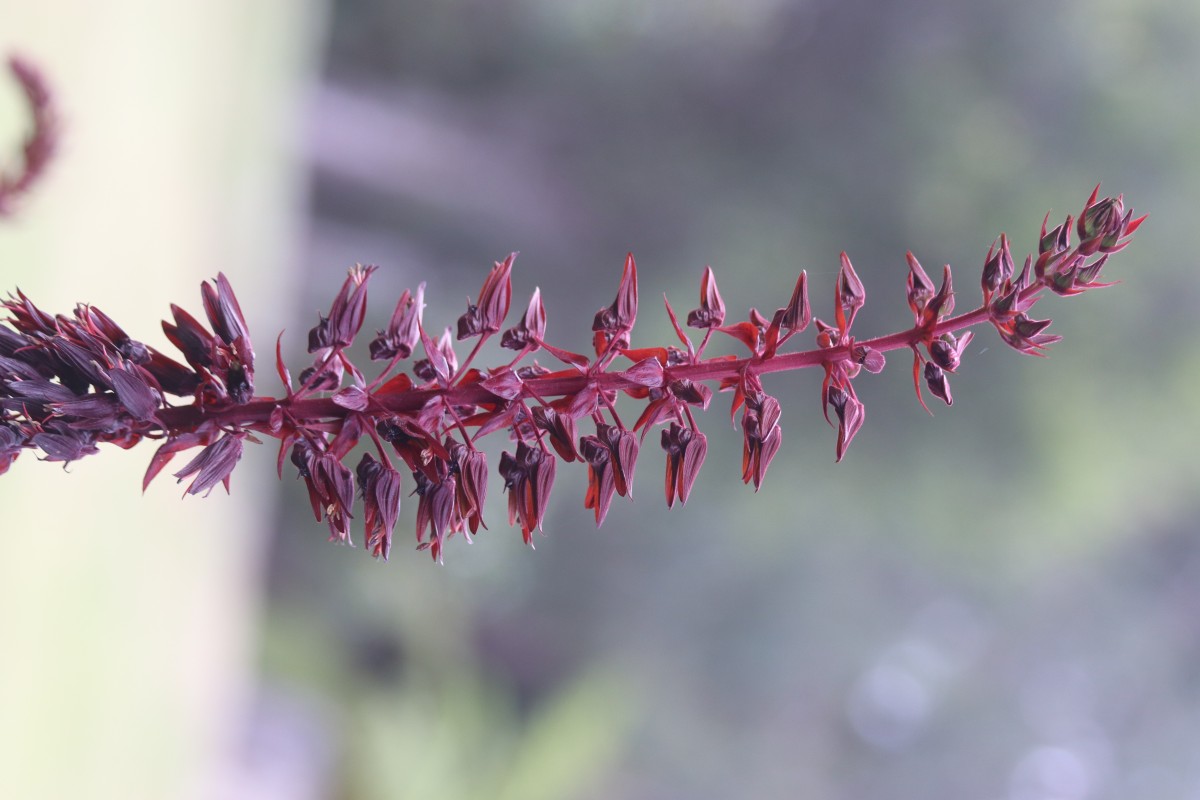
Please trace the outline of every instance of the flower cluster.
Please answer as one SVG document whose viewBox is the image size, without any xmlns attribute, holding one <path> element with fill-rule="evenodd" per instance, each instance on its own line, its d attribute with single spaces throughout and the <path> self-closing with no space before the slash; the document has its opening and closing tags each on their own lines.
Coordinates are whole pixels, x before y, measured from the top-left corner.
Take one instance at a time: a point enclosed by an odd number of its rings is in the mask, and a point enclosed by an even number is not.
<svg viewBox="0 0 1200 800">
<path fill-rule="evenodd" d="M 1095 190 L 1078 217 L 1041 234 L 1037 249 L 1016 272 L 1006 235 L 993 244 L 983 261 L 981 306 L 955 317 L 951 269 L 947 265 L 937 286 L 910 252 L 905 290 L 914 326 L 892 334 L 858 341 L 852 330 L 867 293 L 845 253 L 835 280 L 831 323 L 812 316 L 806 273 L 801 273 L 786 305 L 768 316 L 752 308 L 746 319 L 730 322 L 711 267 L 700 278 L 699 306 L 685 315 L 686 326 L 704 332 L 697 345 L 666 302 L 678 345 L 633 347 L 632 336 L 638 312 L 637 266 L 627 255 L 615 300 L 594 315 L 592 355 L 570 352 L 546 342 L 547 314 L 537 288 L 517 324 L 507 329 L 515 253 L 494 265 L 463 315 L 435 339 L 424 322 L 424 284 L 402 294 L 387 325 L 368 344 L 369 359 L 384 365 L 372 379 L 348 352 L 363 329 L 372 267 L 355 266 L 308 337 L 309 362 L 293 380 L 276 340 L 275 365 L 283 395 L 258 395 L 251 334 L 227 277 L 202 284 L 203 323 L 175 305 L 163 329 L 184 360 L 179 362 L 133 339 L 93 305 L 79 305 L 70 316 L 45 314 L 21 292 L 3 302 L 8 324 L 0 324 L 0 474 L 29 448 L 48 461 L 69 462 L 94 453 L 102 442 L 129 448 L 145 437 L 161 441 L 144 478 L 147 485 L 182 450 L 201 449 L 175 476 L 195 495 L 229 483 L 247 441 L 279 440 L 278 470 L 289 461 L 306 486 L 315 518 L 328 524 L 331 540 L 351 544 L 354 510 L 361 503 L 366 547 L 375 556 L 387 558 L 407 482 L 417 497 L 416 542 L 440 561 L 448 538 L 482 529 L 489 466 L 477 440 L 503 429 L 515 444 L 498 460 L 512 526 L 519 526 L 527 544 L 542 527 L 559 462 L 583 461 L 588 475 L 584 503 L 601 525 L 615 496 L 631 497 L 639 452 L 652 427 L 662 426 L 666 503 L 687 502 L 709 447 L 692 411 L 709 407 L 715 389 L 731 393 L 730 413 L 743 434 L 742 480 L 759 489 L 782 443 L 781 406 L 763 387 L 764 375 L 813 366 L 823 370 L 820 401 L 826 420 L 837 429 L 835 455 L 841 461 L 867 417 L 853 382 L 862 374 L 884 370 L 885 352 L 906 348 L 912 352 L 914 386 L 923 407 L 922 385 L 948 405 L 953 402 L 948 377 L 958 370 L 976 324 L 991 323 L 1010 347 L 1035 356 L 1058 339 L 1028 313 L 1046 291 L 1068 297 L 1096 287 L 1108 256 L 1124 247 L 1140 223 L 1118 197 L 1099 199 Z M 472 366 L 484 343 L 498 334 L 500 346 L 516 352 L 511 362 L 487 369 Z M 726 335 L 746 348 L 745 357 L 703 355 L 714 334 Z M 640 404 L 641 414 L 628 427 L 616 411 L 620 395 Z M 813 324 L 816 347 L 795 352 L 784 345 Z M 526 358 L 540 350 L 563 365 L 554 371 Z M 460 362 L 454 342 L 474 339 L 474 346 Z"/>
</svg>

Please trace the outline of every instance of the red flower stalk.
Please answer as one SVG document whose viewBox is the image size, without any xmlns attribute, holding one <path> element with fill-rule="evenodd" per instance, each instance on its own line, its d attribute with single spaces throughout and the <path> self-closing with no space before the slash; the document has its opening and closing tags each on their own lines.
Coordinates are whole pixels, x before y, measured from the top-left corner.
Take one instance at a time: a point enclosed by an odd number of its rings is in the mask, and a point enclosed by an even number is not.
<svg viewBox="0 0 1200 800">
<path fill-rule="evenodd" d="M 9 317 L 0 327 L 0 474 L 25 450 L 38 451 L 44 460 L 69 462 L 95 453 L 100 442 L 129 448 L 145 437 L 162 441 L 146 472 L 146 485 L 181 451 L 202 448 L 175 477 L 190 480 L 187 494 L 204 494 L 229 482 L 247 441 L 278 438 L 280 470 L 287 452 L 307 488 L 315 517 L 327 522 L 332 540 L 350 544 L 355 493 L 361 498 L 368 551 L 387 558 L 406 480 L 391 462 L 398 457 L 414 478 L 417 545 L 441 561 L 447 539 L 459 532 L 468 538 L 482 528 L 488 465 L 475 440 L 504 429 L 516 440 L 515 452 L 504 452 L 498 467 L 506 491 L 510 525 L 518 525 L 527 544 L 543 525 L 559 462 L 583 461 L 588 475 L 584 503 L 601 525 L 615 496 L 630 497 L 640 445 L 653 426 L 664 425 L 660 442 L 667 455 L 664 494 L 668 506 L 687 501 L 707 455 L 708 439 L 697 426 L 692 410 L 708 408 L 715 387 L 732 393 L 731 418 L 740 410 L 743 439 L 742 480 L 759 489 L 782 443 L 781 404 L 762 387 L 769 373 L 813 367 L 824 371 L 820 399 L 825 418 L 837 428 L 835 455 L 840 462 L 863 427 L 867 412 L 853 385 L 863 372 L 880 373 L 888 350 L 911 350 L 915 391 L 923 407 L 921 383 L 946 404 L 953 402 L 948 376 L 961 368 L 976 325 L 990 322 L 1007 344 L 1022 353 L 1038 355 L 1059 338 L 1045 332 L 1051 321 L 1028 316 L 1045 292 L 1067 297 L 1105 286 L 1100 271 L 1143 222 L 1117 198 L 1099 198 L 1095 190 L 1079 215 L 1048 231 L 1044 220 L 1036 249 L 1016 272 L 1007 235 L 999 238 L 983 257 L 981 306 L 955 317 L 952 269 L 944 267 L 938 287 L 910 252 L 904 281 L 913 327 L 861 341 L 851 331 L 866 301 L 865 287 L 844 253 L 834 286 L 833 324 L 817 319 L 814 348 L 783 350 L 813 319 L 803 271 L 786 304 L 768 318 L 752 308 L 746 319 L 729 323 L 711 267 L 700 278 L 700 306 L 687 314 L 687 325 L 705 330 L 697 348 L 667 302 L 666 309 L 680 346 L 631 347 L 638 302 L 637 269 L 628 255 L 615 300 L 594 316 L 594 359 L 546 343 L 547 317 L 541 293 L 535 289 L 522 318 L 503 334 L 501 345 L 518 353 L 512 361 L 487 370 L 470 367 L 483 341 L 505 329 L 515 253 L 494 266 L 458 324 L 459 338 L 479 338 L 460 368 L 450 328 L 435 341 L 423 324 L 424 285 L 402 295 L 388 324 L 370 343 L 370 359 L 388 363 L 369 381 L 348 351 L 363 327 L 371 267 L 355 267 L 308 338 L 314 359 L 295 386 L 276 346 L 276 369 L 284 387 L 282 396 L 255 395 L 255 360 L 248 326 L 226 276 L 201 286 L 207 326 L 176 305 L 163 328 L 184 364 L 136 341 L 97 308 L 80 304 L 71 315 L 47 315 L 19 291 L 2 304 Z M 705 346 L 716 331 L 742 344 L 748 354 L 704 357 Z M 621 395 L 642 407 L 631 430 L 622 424 L 615 405 Z M 565 365 L 555 372 L 525 358 L 542 349 Z M 346 464 L 360 445 L 373 446 L 352 471 Z M 579 423 L 590 417 L 596 434 L 578 436 Z"/>
</svg>

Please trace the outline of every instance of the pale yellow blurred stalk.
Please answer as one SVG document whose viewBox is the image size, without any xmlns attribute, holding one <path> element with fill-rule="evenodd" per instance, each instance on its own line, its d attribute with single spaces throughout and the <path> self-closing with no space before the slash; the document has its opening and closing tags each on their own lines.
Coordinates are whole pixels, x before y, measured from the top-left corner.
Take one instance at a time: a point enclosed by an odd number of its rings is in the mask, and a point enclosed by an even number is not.
<svg viewBox="0 0 1200 800">
<path fill-rule="evenodd" d="M 78 300 L 96 303 L 138 338 L 167 349 L 157 322 L 175 301 L 199 313 L 198 284 L 222 269 L 231 276 L 252 327 L 264 384 L 270 381 L 274 339 L 293 294 L 286 276 L 293 267 L 305 186 L 297 157 L 299 105 L 316 66 L 320 7 L 316 0 L 107 0 L 103 2 L 0 0 L 0 55 L 18 51 L 42 68 L 56 93 L 64 126 L 63 146 L 46 179 L 10 221 L 0 222 L 0 292 L 18 285 L 48 311 L 68 312 Z M 200 798 L 237 796 L 235 735 L 247 702 L 261 590 L 262 557 L 275 491 L 269 453 L 255 451 L 234 478 L 234 495 L 183 499 L 169 475 L 142 497 L 139 478 L 153 449 L 152 443 L 127 452 L 110 449 L 65 471 L 23 455 L 0 483 L 0 798 Z M 0 136 L 8 158 L 21 130 L 19 95 L 6 74 L 0 86 Z"/>
</svg>

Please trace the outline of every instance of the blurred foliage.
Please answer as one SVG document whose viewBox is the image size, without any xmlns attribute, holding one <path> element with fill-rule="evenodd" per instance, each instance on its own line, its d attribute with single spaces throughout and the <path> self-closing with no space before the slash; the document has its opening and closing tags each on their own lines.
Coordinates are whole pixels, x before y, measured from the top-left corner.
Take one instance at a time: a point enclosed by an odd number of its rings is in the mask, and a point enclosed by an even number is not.
<svg viewBox="0 0 1200 800">
<path fill-rule="evenodd" d="M 911 248 L 928 267 L 953 263 L 961 308 L 970 308 L 987 244 L 1007 230 L 1018 257 L 1033 247 L 1043 212 L 1075 213 L 1096 181 L 1153 216 L 1111 269 L 1122 285 L 1075 301 L 1045 300 L 1062 341 L 1047 360 L 1022 358 L 981 330 L 953 384 L 958 403 L 930 420 L 914 401 L 905 357 L 857 383 L 869 420 L 844 463 L 833 466 L 833 434 L 819 418 L 819 375 L 775 376 L 767 385 L 784 403 L 784 447 L 758 497 L 738 482 L 739 434 L 729 428 L 725 395 L 703 417 L 712 448 L 691 505 L 667 514 L 658 495 L 663 458 L 653 433 L 642 451 L 635 504 L 616 504 L 600 533 L 582 508 L 583 470 L 560 469 L 546 535 L 530 553 L 504 524 L 503 496 L 493 482 L 487 530 L 472 547 L 453 541 L 444 569 L 398 546 L 389 566 L 325 545 L 293 490 L 275 547 L 265 677 L 337 705 L 342 797 L 840 797 L 1191 798 L 1200 790 L 1200 698 L 1193 675 L 1200 634 L 1196 486 L 1198 334 L 1190 216 L 1198 206 L 1200 7 L 1180 1 L 958 4 L 947 0 L 633 4 L 619 0 L 456 0 L 434 4 L 341 0 L 333 13 L 327 82 L 317 101 L 313 248 L 304 307 L 321 308 L 349 262 L 384 264 L 373 318 L 384 320 L 401 288 L 429 280 L 431 328 L 451 323 L 493 259 L 517 249 L 517 299 L 541 285 L 555 342 L 585 350 L 591 313 L 611 300 L 625 250 L 637 253 L 644 301 L 634 345 L 667 340 L 669 327 L 653 299 L 664 291 L 686 313 L 706 262 L 713 265 L 731 314 L 782 305 L 799 269 L 808 269 L 817 314 L 827 314 L 839 249 L 848 250 L 869 291 L 860 336 L 905 326 L 903 251 Z M 351 96 L 359 117 L 322 113 Z M 407 502 L 399 542 L 409 535 L 415 502 Z"/>
</svg>

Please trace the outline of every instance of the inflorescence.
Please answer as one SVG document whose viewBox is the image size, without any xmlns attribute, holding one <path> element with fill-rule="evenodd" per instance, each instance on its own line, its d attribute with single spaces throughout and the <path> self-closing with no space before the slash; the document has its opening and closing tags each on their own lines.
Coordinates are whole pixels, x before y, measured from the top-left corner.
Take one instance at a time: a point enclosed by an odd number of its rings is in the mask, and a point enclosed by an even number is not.
<svg viewBox="0 0 1200 800">
<path fill-rule="evenodd" d="M 102 442 L 129 448 L 143 439 L 161 440 L 144 478 L 143 488 L 181 451 L 201 448 L 175 475 L 195 495 L 229 483 L 247 441 L 278 438 L 278 472 L 288 460 L 306 484 L 314 515 L 329 526 L 331 539 L 350 545 L 352 509 L 361 497 L 367 550 L 387 558 L 408 473 L 417 496 L 416 541 L 440 561 L 448 537 L 482 528 L 489 465 L 476 441 L 503 429 L 516 444 L 497 465 L 508 497 L 509 525 L 518 525 L 527 544 L 541 527 L 559 462 L 583 461 L 588 472 L 584 503 L 601 525 L 615 495 L 630 496 L 640 448 L 652 427 L 661 426 L 667 506 L 686 502 L 706 457 L 707 441 L 692 412 L 709 406 L 715 388 L 732 394 L 730 412 L 743 434 L 742 480 L 759 488 L 782 442 L 780 403 L 763 389 L 762 375 L 807 367 L 822 368 L 821 402 L 826 420 L 837 427 L 836 458 L 840 461 L 866 420 L 852 381 L 863 371 L 880 373 L 888 350 L 910 350 L 915 394 L 928 411 L 921 386 L 948 405 L 953 402 L 948 375 L 957 371 L 975 325 L 989 322 L 1010 347 L 1035 356 L 1060 338 L 1045 332 L 1051 321 L 1028 316 L 1045 291 L 1067 297 L 1110 284 L 1098 282 L 1109 255 L 1124 248 L 1145 217 L 1135 219 L 1120 197 L 1098 199 L 1098 186 L 1079 215 L 1048 231 L 1044 219 L 1037 249 L 1017 271 L 1004 234 L 987 250 L 981 278 L 982 305 L 955 317 L 951 267 L 945 266 L 938 286 L 909 252 L 906 291 L 913 327 L 889 335 L 858 341 L 851 330 L 865 299 L 865 288 L 844 252 L 835 284 L 832 321 L 812 318 L 805 272 L 801 272 L 786 305 L 767 317 L 752 308 L 745 320 L 729 322 L 713 271 L 704 269 L 697 307 L 686 314 L 686 326 L 704 331 L 697 346 L 663 297 L 679 345 L 633 347 L 631 338 L 639 306 L 637 267 L 628 254 L 614 302 L 595 313 L 592 356 L 571 352 L 546 342 L 547 314 L 536 288 L 521 319 L 507 330 L 515 253 L 495 265 L 456 326 L 435 337 L 424 324 L 424 284 L 402 294 L 387 325 L 369 342 L 369 358 L 385 366 L 371 379 L 347 352 L 364 327 L 368 284 L 376 266 L 355 266 L 307 340 L 314 361 L 292 379 L 276 339 L 275 366 L 285 394 L 277 397 L 256 394 L 256 360 L 248 326 L 226 275 L 201 285 L 207 326 L 175 304 L 162 330 L 183 356 L 183 364 L 132 338 L 99 308 L 81 303 L 71 315 L 48 315 L 19 291 L 4 302 L 9 324 L 0 324 L 0 475 L 28 448 L 43 460 L 68 463 L 96 452 Z M 492 369 L 472 366 L 483 343 L 496 336 L 515 357 Z M 714 332 L 734 338 L 746 348 L 747 356 L 704 356 Z M 615 409 L 619 394 L 641 402 L 641 414 L 629 426 Z M 784 347 L 813 323 L 817 347 L 797 352 Z M 555 371 L 527 358 L 540 350 L 563 365 Z M 470 339 L 476 342 L 461 364 L 453 342 Z M 366 445 L 353 468 L 349 465 L 359 443 Z"/>
</svg>

